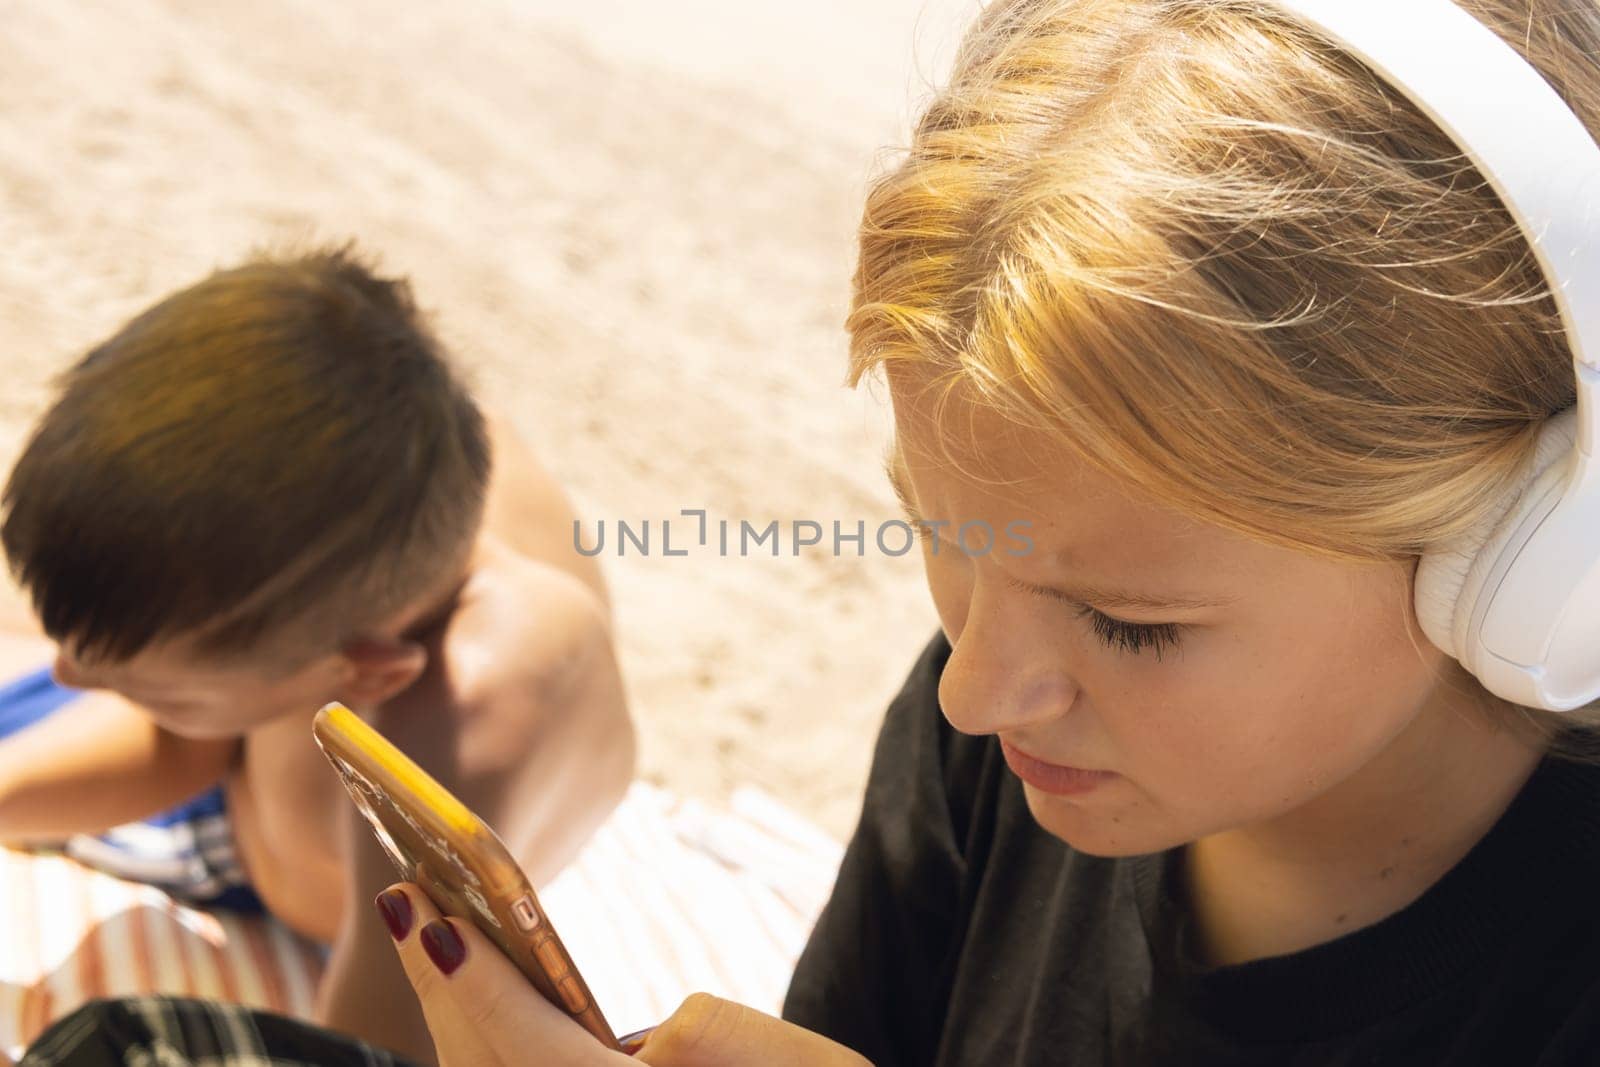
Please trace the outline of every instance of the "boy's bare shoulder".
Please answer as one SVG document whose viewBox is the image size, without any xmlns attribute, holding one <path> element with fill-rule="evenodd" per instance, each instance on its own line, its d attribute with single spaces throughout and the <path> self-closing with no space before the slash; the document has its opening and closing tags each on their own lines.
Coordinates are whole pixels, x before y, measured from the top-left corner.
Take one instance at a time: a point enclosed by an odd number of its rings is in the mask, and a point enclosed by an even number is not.
<svg viewBox="0 0 1600 1067">
<path fill-rule="evenodd" d="M 473 810 L 489 811 L 496 802 L 493 783 L 519 781 L 531 773 L 547 775 L 551 767 L 534 759 L 536 752 L 560 763 L 571 753 L 586 754 L 603 745 L 593 739 L 608 737 L 625 746 L 632 729 L 611 636 L 609 613 L 594 591 L 579 579 L 550 565 L 511 553 L 475 571 L 435 651 L 438 666 L 386 706 L 384 732 L 406 752 L 451 752 L 448 769 L 429 768 Z"/>
<path fill-rule="evenodd" d="M 522 556 L 571 575 L 594 592 L 602 604 L 609 604 L 609 595 L 597 558 L 580 554 L 575 547 L 574 523 L 580 521 L 569 495 L 504 416 L 485 409 L 493 452 L 493 468 L 488 490 L 483 531 Z"/>
<path fill-rule="evenodd" d="M 518 704 L 536 698 L 542 703 L 559 702 L 601 659 L 610 660 L 612 633 L 609 608 L 592 587 L 567 571 L 500 546 L 487 553 L 487 559 L 473 574 L 439 652 L 459 700 L 482 708 L 503 694 L 515 694 Z"/>
<path fill-rule="evenodd" d="M 598 560 L 580 555 L 574 547 L 575 512 L 565 492 L 504 419 L 487 410 L 495 458 L 484 518 L 467 583 L 437 645 L 429 650 L 438 667 L 391 701 L 387 709 L 396 742 L 415 734 L 416 752 L 446 742 L 457 751 L 458 772 L 472 767 L 492 774 L 513 769 L 534 744 L 548 745 L 552 735 L 584 730 L 631 736 L 625 695 L 613 644 L 610 604 Z M 430 729 L 450 731 L 452 738 L 423 736 Z"/>
</svg>

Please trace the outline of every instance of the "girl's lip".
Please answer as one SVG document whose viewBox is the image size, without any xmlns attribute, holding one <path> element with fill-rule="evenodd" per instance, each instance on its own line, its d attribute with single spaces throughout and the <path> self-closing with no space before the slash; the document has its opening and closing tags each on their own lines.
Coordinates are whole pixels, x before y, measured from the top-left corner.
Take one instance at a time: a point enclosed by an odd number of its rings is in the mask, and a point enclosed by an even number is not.
<svg viewBox="0 0 1600 1067">
<path fill-rule="evenodd" d="M 1002 739 L 1000 743 L 1005 760 L 1013 772 L 1024 781 L 1043 791 L 1060 795 L 1082 794 L 1117 777 L 1115 772 L 1077 768 L 1044 761 L 1021 751 Z"/>
</svg>

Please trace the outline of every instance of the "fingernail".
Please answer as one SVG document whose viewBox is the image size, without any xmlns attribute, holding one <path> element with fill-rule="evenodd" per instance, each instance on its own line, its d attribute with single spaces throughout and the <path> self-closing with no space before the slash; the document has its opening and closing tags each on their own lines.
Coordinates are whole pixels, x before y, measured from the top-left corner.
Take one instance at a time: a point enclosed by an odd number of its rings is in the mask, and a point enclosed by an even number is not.
<svg viewBox="0 0 1600 1067">
<path fill-rule="evenodd" d="M 398 890 L 385 890 L 375 897 L 375 903 L 394 940 L 398 942 L 403 941 L 410 931 L 414 916 L 409 900 L 403 892 Z"/>
<path fill-rule="evenodd" d="M 623 1051 L 631 1055 L 640 1050 L 656 1027 L 652 1026 L 618 1038 L 619 1045 Z"/>
<path fill-rule="evenodd" d="M 421 944 L 429 957 L 440 971 L 447 976 L 453 973 L 464 962 L 466 951 L 465 943 L 446 919 L 440 919 L 427 923 L 420 931 Z"/>
</svg>

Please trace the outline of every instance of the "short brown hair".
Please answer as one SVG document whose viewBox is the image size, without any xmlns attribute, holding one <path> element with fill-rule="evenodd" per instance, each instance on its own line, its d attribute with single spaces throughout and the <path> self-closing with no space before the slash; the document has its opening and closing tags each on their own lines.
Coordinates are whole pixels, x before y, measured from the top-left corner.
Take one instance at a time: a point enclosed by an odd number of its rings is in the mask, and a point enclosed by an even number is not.
<svg viewBox="0 0 1600 1067">
<path fill-rule="evenodd" d="M 50 637 L 75 642 L 81 654 L 116 662 L 157 641 L 184 635 L 201 654 L 229 659 L 272 645 L 283 655 L 306 656 L 335 644 L 414 600 L 442 581 L 476 534 L 491 466 L 484 418 L 420 316 L 405 280 L 380 278 L 346 246 L 287 258 L 260 257 L 173 294 L 133 319 L 64 374 L 59 396 L 36 428 L 4 490 L 3 549 Z"/>
</svg>

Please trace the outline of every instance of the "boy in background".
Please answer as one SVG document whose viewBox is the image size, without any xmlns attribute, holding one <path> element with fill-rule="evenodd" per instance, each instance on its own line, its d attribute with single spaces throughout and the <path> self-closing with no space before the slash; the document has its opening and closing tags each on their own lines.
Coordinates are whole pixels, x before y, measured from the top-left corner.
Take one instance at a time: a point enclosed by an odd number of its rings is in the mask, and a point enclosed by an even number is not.
<svg viewBox="0 0 1600 1067">
<path fill-rule="evenodd" d="M 482 415 L 419 315 L 405 282 L 378 277 L 346 249 L 248 262 L 172 295 L 136 317 L 72 368 L 13 471 L 4 494 L 3 549 L 55 652 L 53 678 L 24 679 L 13 688 L 37 720 L 0 741 L 0 841 L 74 841 L 81 858 L 116 868 L 116 836 L 86 837 L 135 820 L 198 819 L 201 853 L 170 869 L 199 872 L 187 895 L 233 903 L 250 894 L 294 929 L 334 946 L 318 1001 L 320 1021 L 428 1063 L 433 1053 L 419 1010 L 370 901 L 394 876 L 311 738 L 311 717 L 335 698 L 354 708 L 495 827 L 537 885 L 549 881 L 621 799 L 633 774 L 634 736 L 610 636 L 609 604 L 596 562 L 572 550 L 573 509 L 555 482 L 503 427 Z"/>
</svg>

